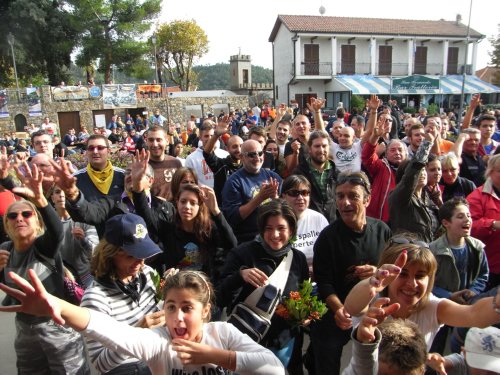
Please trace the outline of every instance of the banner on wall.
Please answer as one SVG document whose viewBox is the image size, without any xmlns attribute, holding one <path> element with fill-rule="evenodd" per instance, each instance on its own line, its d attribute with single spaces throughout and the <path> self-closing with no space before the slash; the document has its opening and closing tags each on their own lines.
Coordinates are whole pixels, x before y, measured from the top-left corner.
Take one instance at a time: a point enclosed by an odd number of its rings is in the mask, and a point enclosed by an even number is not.
<svg viewBox="0 0 500 375">
<path fill-rule="evenodd" d="M 109 84 L 107 85 L 103 85 L 102 93 L 103 101 L 103 105 L 105 109 L 122 108 L 136 108 L 137 104 L 136 89 L 135 84 Z"/>
<path fill-rule="evenodd" d="M 8 104 L 8 100 L 7 91 L 4 89 L 0 89 L 0 118 L 2 118 L 9 117 Z"/>
<path fill-rule="evenodd" d="M 52 87 L 52 92 L 53 100 L 57 101 L 70 100 L 81 100 L 89 98 L 89 91 L 87 87 L 83 86 L 63 86 L 61 87 Z"/>
<path fill-rule="evenodd" d="M 28 107 L 29 116 L 33 117 L 42 116 L 41 102 L 40 97 L 40 89 L 35 87 L 27 87 L 26 90 L 29 109 Z"/>
</svg>

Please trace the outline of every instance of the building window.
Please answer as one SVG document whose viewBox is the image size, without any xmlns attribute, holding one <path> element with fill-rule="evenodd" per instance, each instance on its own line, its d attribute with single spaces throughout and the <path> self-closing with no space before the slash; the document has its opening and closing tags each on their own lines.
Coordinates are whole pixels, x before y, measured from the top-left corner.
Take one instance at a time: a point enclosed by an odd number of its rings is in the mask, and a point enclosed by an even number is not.
<svg viewBox="0 0 500 375">
<path fill-rule="evenodd" d="M 355 74 L 355 45 L 342 45 L 341 48 L 341 74 Z"/>
<path fill-rule="evenodd" d="M 454 75 L 458 74 L 458 58 L 459 48 L 457 47 L 449 47 L 448 50 L 447 72 L 447 74 L 454 74 Z"/>
<path fill-rule="evenodd" d="M 379 65 L 378 74 L 381 75 L 391 75 L 392 73 L 392 46 L 380 45 L 379 48 Z"/>
<path fill-rule="evenodd" d="M 319 75 L 319 44 L 304 44 L 304 70 L 303 75 Z"/>
<path fill-rule="evenodd" d="M 243 69 L 243 84 L 248 84 L 249 82 L 249 74 L 248 69 Z"/>
<path fill-rule="evenodd" d="M 423 46 L 419 46 L 421 47 L 416 47 L 415 55 L 415 59 L 414 74 L 427 74 L 427 47 Z"/>
</svg>

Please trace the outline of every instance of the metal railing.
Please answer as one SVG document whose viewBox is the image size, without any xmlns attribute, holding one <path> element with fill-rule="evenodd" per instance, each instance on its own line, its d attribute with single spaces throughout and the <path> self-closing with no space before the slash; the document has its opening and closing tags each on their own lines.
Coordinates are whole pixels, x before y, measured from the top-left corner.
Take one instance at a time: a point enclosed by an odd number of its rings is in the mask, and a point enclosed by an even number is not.
<svg viewBox="0 0 500 375">
<path fill-rule="evenodd" d="M 301 75 L 316 76 L 332 76 L 332 62 L 302 62 L 300 72 Z"/>
</svg>

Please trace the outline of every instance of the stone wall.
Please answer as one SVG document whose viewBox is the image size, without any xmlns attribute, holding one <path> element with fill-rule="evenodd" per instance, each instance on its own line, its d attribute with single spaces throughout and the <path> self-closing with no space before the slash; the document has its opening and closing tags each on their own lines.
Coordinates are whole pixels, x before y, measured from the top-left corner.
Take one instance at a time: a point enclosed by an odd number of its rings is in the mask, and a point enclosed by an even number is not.
<svg viewBox="0 0 500 375">
<path fill-rule="evenodd" d="M 42 94 L 42 116 L 33 117 L 29 116 L 27 103 L 19 104 L 9 103 L 8 108 L 10 117 L 4 118 L 0 118 L 0 132 L 11 131 L 15 131 L 14 119 L 18 114 L 22 114 L 26 119 L 27 124 L 34 123 L 38 125 L 42 123 L 44 117 L 48 116 L 52 122 L 58 124 L 58 112 L 79 112 L 81 124 L 91 128 L 94 126 L 93 111 L 105 109 L 101 99 L 76 100 L 60 101 L 53 101 L 49 86 L 43 86 L 41 90 Z M 196 97 L 196 92 L 192 92 L 192 96 L 186 97 L 175 97 L 167 99 L 165 98 L 143 98 L 138 95 L 137 100 L 137 108 L 144 108 L 144 111 L 153 112 L 157 107 L 166 118 L 168 113 L 171 121 L 183 123 L 190 114 L 185 111 L 186 106 L 190 106 L 199 105 L 203 106 L 204 113 L 213 112 L 212 106 L 219 104 L 226 104 L 230 107 L 239 108 L 244 108 L 249 107 L 249 100 L 248 96 L 241 95 L 231 96 Z M 120 115 L 124 118 L 127 109 L 121 108 L 113 109 L 114 114 Z"/>
</svg>

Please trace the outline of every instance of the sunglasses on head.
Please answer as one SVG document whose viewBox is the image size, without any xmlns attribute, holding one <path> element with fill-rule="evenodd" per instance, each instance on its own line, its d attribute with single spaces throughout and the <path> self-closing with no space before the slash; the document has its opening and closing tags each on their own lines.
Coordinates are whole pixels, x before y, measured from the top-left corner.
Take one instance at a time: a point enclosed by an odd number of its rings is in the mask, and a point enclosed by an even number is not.
<svg viewBox="0 0 500 375">
<path fill-rule="evenodd" d="M 341 185 L 346 183 L 350 183 L 350 184 L 363 186 L 367 193 L 370 193 L 370 188 L 369 188 L 367 183 L 363 178 L 356 175 L 340 175 L 337 180 L 337 185 Z"/>
<path fill-rule="evenodd" d="M 426 242 L 421 241 L 409 239 L 401 237 L 393 237 L 395 238 L 391 238 L 389 241 L 390 244 L 411 244 L 416 245 L 420 247 L 427 248 L 428 250 L 429 246 Z"/>
<path fill-rule="evenodd" d="M 32 211 L 22 211 L 20 212 L 10 212 L 6 214 L 7 218 L 11 220 L 16 220 L 18 217 L 20 213 L 22 217 L 26 219 L 31 218 L 34 214 L 34 212 Z"/>
<path fill-rule="evenodd" d="M 310 191 L 308 190 L 298 190 L 292 189 L 294 190 L 288 190 L 285 194 L 295 198 L 300 196 L 307 197 L 310 195 Z"/>
<path fill-rule="evenodd" d="M 97 149 L 98 151 L 102 151 L 108 148 L 109 147 L 101 145 L 97 145 L 95 146 L 89 146 L 87 147 L 87 151 L 93 152 Z"/>
<path fill-rule="evenodd" d="M 253 152 L 245 152 L 244 155 L 250 158 L 254 158 L 258 156 L 260 157 L 265 153 L 262 151 L 255 151 Z"/>
</svg>

